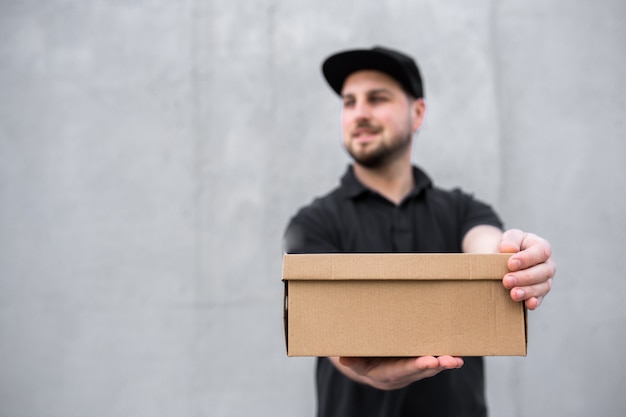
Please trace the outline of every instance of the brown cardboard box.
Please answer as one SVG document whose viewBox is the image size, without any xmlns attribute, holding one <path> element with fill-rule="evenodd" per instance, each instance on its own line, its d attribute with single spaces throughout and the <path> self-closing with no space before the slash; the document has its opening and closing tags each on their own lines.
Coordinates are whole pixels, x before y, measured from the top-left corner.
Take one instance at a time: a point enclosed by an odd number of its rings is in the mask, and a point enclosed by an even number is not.
<svg viewBox="0 0 626 417">
<path fill-rule="evenodd" d="M 513 302 L 501 281 L 507 271 L 508 254 L 322 254 L 300 255 L 284 255 L 283 263 L 285 336 L 288 356 L 397 356 L 452 355 L 457 356 L 526 355 L 527 343 L 526 311 L 523 303 Z"/>
</svg>

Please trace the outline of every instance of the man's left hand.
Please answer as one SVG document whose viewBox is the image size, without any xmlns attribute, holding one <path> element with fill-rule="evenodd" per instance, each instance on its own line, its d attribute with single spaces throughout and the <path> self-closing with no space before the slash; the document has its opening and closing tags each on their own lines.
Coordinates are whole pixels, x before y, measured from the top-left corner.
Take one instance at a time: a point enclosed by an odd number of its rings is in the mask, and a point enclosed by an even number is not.
<svg viewBox="0 0 626 417">
<path fill-rule="evenodd" d="M 548 241 L 532 233 L 526 233 L 516 229 L 511 229 L 503 233 L 498 249 L 502 253 L 513 253 L 508 262 L 508 267 L 511 272 L 505 275 L 503 279 L 503 285 L 510 290 L 511 298 L 516 301 L 524 301 L 526 306 L 530 310 L 536 309 L 550 290 L 552 286 L 552 281 L 556 271 L 556 265 L 552 257 L 552 250 Z"/>
</svg>

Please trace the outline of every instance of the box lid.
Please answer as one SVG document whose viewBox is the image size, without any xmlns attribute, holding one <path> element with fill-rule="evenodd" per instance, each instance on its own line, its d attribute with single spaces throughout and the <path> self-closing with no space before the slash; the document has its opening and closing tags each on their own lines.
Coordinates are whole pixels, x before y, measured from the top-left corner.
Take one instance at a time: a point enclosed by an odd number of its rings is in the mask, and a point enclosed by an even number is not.
<svg viewBox="0 0 626 417">
<path fill-rule="evenodd" d="M 478 254 L 456 253 L 417 254 L 411 253 L 353 254 L 288 254 L 284 256 L 283 265 L 283 281 L 298 280 L 415 280 L 501 280 L 508 271 L 507 262 L 511 254 Z"/>
</svg>

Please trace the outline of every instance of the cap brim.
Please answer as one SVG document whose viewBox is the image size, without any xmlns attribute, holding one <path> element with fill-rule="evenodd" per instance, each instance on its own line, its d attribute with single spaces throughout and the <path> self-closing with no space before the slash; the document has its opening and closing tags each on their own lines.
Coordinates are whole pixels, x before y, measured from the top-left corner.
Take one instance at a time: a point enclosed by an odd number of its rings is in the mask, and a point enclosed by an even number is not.
<svg viewBox="0 0 626 417">
<path fill-rule="evenodd" d="M 375 50 L 350 50 L 352 51 L 341 52 L 331 56 L 325 60 L 322 66 L 322 71 L 325 78 L 328 83 L 335 92 L 340 95 L 345 81 L 348 76 L 353 73 L 360 70 L 377 70 L 385 73 L 391 76 L 405 86 L 409 83 L 404 74 L 404 70 L 398 62 L 384 53 L 379 52 Z"/>
</svg>

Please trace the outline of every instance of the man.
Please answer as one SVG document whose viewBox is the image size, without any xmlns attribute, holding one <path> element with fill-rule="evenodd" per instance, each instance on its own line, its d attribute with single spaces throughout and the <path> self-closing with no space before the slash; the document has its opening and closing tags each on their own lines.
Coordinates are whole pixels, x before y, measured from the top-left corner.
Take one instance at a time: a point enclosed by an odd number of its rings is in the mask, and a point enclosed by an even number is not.
<svg viewBox="0 0 626 417">
<path fill-rule="evenodd" d="M 376 47 L 371 49 L 346 51 L 330 56 L 323 64 L 323 73 L 330 86 L 343 99 L 342 124 L 344 146 L 354 161 L 344 176 L 339 187 L 300 210 L 291 220 L 284 235 L 287 253 L 378 252 L 455 252 L 514 253 L 509 260 L 510 273 L 502 278 L 513 300 L 525 302 L 528 309 L 535 310 L 550 290 L 555 268 L 549 243 L 538 236 L 517 230 L 501 231 L 502 223 L 490 207 L 457 189 L 448 191 L 434 187 L 428 176 L 411 163 L 412 138 L 424 121 L 425 109 L 421 76 L 413 59 L 397 51 Z M 371 416 L 486 416 L 483 358 L 431 357 L 412 358 L 319 358 L 317 364 L 318 416 L 364 417 Z"/>
</svg>

